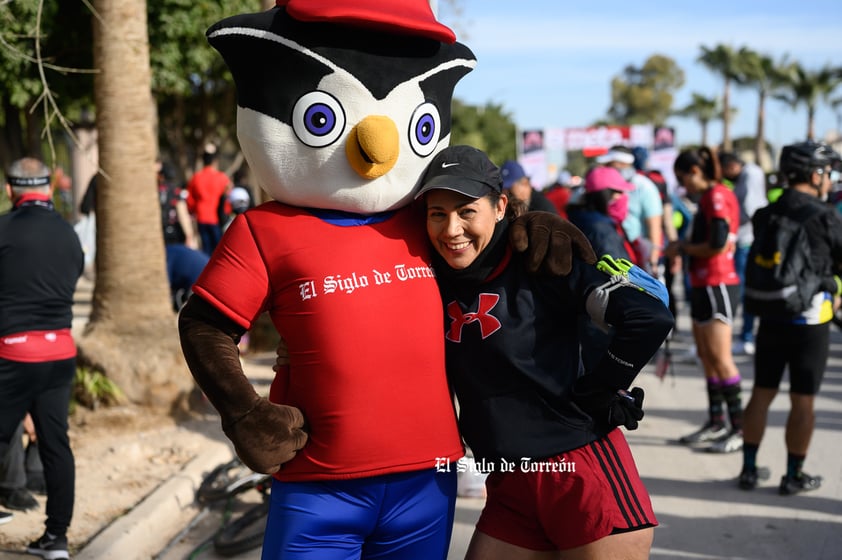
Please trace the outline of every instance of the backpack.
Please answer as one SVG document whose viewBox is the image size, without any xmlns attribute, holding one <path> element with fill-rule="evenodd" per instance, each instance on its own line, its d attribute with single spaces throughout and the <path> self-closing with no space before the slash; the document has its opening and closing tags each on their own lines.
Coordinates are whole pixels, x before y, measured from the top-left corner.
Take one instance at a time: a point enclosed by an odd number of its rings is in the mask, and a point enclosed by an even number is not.
<svg viewBox="0 0 842 560">
<path fill-rule="evenodd" d="M 759 210 L 754 222 L 755 238 L 749 252 L 745 270 L 744 306 L 746 312 L 762 317 L 767 316 L 777 317 L 798 315 L 808 309 L 814 295 L 820 291 L 821 277 L 815 269 L 811 252 L 811 243 L 804 224 L 814 215 L 816 209 L 807 204 L 790 215 L 776 212 L 775 204 L 767 208 Z"/>
</svg>

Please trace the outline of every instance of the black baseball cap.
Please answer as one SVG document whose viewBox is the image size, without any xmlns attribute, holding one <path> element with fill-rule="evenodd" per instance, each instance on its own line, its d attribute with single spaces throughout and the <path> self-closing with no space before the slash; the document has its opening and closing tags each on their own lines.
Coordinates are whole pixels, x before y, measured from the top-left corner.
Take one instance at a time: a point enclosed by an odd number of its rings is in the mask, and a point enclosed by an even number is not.
<svg viewBox="0 0 842 560">
<path fill-rule="evenodd" d="M 429 190 L 438 189 L 445 189 L 457 192 L 474 199 L 483 197 L 489 194 L 502 192 L 502 181 L 499 169 L 488 157 L 484 152 L 471 146 L 463 145 L 449 146 L 437 154 L 430 163 L 421 182 L 421 188 L 415 196 L 416 200 Z"/>
</svg>

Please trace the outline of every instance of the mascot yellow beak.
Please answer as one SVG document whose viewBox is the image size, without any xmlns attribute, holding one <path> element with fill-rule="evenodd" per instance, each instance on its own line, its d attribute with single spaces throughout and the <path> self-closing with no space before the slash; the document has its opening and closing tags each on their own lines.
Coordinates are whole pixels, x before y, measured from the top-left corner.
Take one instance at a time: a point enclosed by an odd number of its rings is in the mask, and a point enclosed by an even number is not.
<svg viewBox="0 0 842 560">
<path fill-rule="evenodd" d="M 367 116 L 350 131 L 345 148 L 347 158 L 352 168 L 364 179 L 375 179 L 388 173 L 394 166 L 399 156 L 399 137 L 397 128 L 393 120 L 387 116 Z"/>
</svg>

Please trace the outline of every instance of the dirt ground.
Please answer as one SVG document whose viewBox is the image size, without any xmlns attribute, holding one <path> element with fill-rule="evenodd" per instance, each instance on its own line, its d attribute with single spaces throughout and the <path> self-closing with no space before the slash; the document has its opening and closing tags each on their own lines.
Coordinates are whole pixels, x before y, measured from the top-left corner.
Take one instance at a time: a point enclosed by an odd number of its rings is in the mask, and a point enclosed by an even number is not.
<svg viewBox="0 0 842 560">
<path fill-rule="evenodd" d="M 121 406 L 94 411 L 79 409 L 71 418 L 70 438 L 76 461 L 76 499 L 73 519 L 68 534 L 71 553 L 79 549 L 113 521 L 128 511 L 196 456 L 205 442 L 222 437 L 217 415 L 211 412 L 178 422 L 166 415 L 131 406 Z M 37 496 L 39 508 L 26 512 L 14 511 L 14 520 L 0 527 L 0 559 L 15 558 L 25 549 L 27 543 L 41 535 L 44 529 L 45 513 L 45 496 Z"/>
</svg>

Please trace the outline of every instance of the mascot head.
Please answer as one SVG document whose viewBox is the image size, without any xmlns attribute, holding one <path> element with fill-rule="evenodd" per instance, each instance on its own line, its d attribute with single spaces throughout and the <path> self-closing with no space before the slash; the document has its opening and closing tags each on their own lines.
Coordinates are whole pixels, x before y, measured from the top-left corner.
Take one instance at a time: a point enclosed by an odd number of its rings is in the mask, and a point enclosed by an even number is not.
<svg viewBox="0 0 842 560">
<path fill-rule="evenodd" d="M 457 82 L 475 66 L 475 58 L 469 48 L 455 42 L 454 32 L 437 22 L 426 0 L 387 2 L 379 0 L 278 0 L 276 7 L 266 12 L 229 17 L 208 29 L 209 43 L 221 53 L 233 75 L 237 91 L 237 126 L 239 143 L 258 183 L 274 200 L 295 206 L 369 214 L 395 209 L 410 202 L 429 160 L 449 143 L 452 93 Z"/>
</svg>

